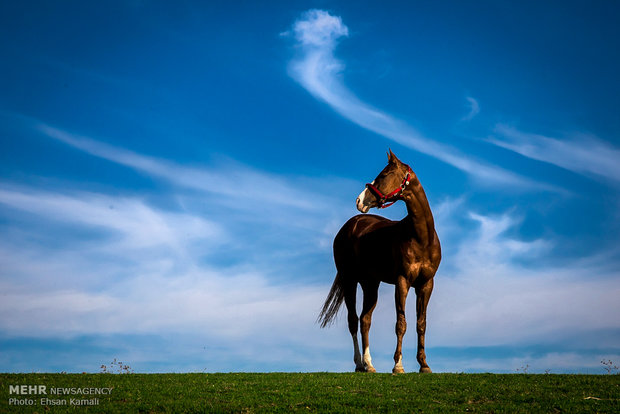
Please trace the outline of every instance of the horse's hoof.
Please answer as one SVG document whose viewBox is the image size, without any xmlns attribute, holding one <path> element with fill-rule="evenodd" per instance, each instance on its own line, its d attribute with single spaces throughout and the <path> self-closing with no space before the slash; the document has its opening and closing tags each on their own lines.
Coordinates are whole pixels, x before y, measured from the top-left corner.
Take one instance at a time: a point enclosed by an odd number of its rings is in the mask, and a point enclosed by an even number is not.
<svg viewBox="0 0 620 414">
<path fill-rule="evenodd" d="M 371 373 L 376 373 L 376 369 L 373 367 L 367 367 L 366 370 L 366 372 Z"/>
<path fill-rule="evenodd" d="M 427 367 L 421 367 L 419 371 L 421 373 L 432 373 L 432 372 L 430 368 L 431 367 L 425 366 Z"/>
<path fill-rule="evenodd" d="M 403 367 L 394 367 L 392 371 L 393 374 L 404 374 L 405 372 Z"/>
<path fill-rule="evenodd" d="M 359 366 L 355 368 L 355 372 L 366 372 L 366 370 L 363 366 L 359 367 Z"/>
</svg>

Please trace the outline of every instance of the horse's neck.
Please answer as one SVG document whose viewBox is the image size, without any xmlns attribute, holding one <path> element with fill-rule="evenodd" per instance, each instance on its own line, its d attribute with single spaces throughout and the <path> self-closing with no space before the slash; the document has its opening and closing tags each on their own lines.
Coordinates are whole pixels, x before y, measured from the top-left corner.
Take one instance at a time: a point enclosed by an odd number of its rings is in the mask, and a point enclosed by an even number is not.
<svg viewBox="0 0 620 414">
<path fill-rule="evenodd" d="M 404 198 L 407 207 L 408 215 L 403 221 L 404 225 L 408 227 L 411 231 L 411 236 L 416 239 L 422 246 L 428 246 L 433 243 L 435 235 L 434 220 L 429 204 L 424 191 L 418 180 L 414 180 L 408 188 Z"/>
</svg>

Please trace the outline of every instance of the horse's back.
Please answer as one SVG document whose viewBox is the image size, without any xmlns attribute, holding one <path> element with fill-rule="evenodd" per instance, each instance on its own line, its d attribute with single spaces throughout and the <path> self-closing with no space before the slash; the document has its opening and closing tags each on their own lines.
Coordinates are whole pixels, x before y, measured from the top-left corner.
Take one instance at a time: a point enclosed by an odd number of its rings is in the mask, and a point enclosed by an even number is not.
<svg viewBox="0 0 620 414">
<path fill-rule="evenodd" d="M 378 229 L 396 224 L 396 222 L 381 216 L 370 214 L 359 214 L 349 219 L 342 227 L 336 236 L 335 243 L 340 239 L 352 240 L 353 239 L 358 239 L 363 236 Z"/>
<path fill-rule="evenodd" d="M 347 273 L 360 271 L 363 267 L 369 265 L 368 260 L 373 255 L 369 250 L 376 250 L 377 243 L 369 243 L 370 239 L 374 239 L 377 234 L 377 230 L 390 227 L 398 223 L 381 216 L 369 214 L 361 214 L 353 217 L 345 223 L 335 237 L 333 246 L 334 258 L 336 266 L 339 272 Z"/>
</svg>

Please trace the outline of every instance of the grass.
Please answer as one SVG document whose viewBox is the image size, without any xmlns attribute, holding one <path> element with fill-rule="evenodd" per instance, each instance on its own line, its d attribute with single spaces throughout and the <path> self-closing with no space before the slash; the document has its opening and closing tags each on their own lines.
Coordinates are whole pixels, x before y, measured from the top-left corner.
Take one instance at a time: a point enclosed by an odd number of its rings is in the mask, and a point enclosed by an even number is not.
<svg viewBox="0 0 620 414">
<path fill-rule="evenodd" d="M 103 412 L 107 413 L 194 412 L 216 413 L 241 412 L 360 412 L 364 413 L 391 412 L 620 412 L 620 375 L 451 374 L 406 375 L 339 373 L 232 373 L 222 374 L 0 374 L 0 412 Z M 90 398 L 82 395 L 69 396 L 49 395 L 51 389 L 63 387 L 86 388 L 114 387 L 109 395 L 99 395 L 97 406 L 41 406 L 40 397 L 70 401 Z M 45 385 L 48 395 L 9 395 L 10 385 Z M 34 400 L 32 406 L 9 405 L 9 398 Z"/>
</svg>

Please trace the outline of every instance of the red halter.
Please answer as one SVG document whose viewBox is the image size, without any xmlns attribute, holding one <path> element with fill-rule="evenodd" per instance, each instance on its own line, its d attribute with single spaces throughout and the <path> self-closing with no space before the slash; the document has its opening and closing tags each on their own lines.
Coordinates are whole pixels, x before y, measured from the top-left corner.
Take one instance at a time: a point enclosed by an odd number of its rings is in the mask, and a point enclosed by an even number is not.
<svg viewBox="0 0 620 414">
<path fill-rule="evenodd" d="M 366 186 L 373 194 L 377 199 L 379 204 L 376 208 L 386 208 L 394 204 L 410 182 L 411 176 L 413 173 L 412 169 L 408 166 L 408 170 L 400 186 L 389 194 L 385 195 L 376 187 L 372 183 L 367 183 Z M 393 196 L 397 198 L 386 204 L 386 201 L 393 198 Z"/>
</svg>

